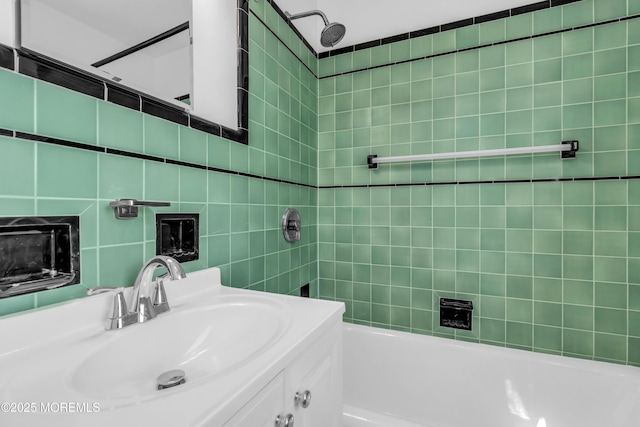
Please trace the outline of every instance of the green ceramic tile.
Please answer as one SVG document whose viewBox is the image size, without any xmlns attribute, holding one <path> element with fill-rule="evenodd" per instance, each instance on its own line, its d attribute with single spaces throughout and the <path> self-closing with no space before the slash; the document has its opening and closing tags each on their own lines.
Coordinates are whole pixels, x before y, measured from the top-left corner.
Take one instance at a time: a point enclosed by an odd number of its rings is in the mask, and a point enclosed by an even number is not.
<svg viewBox="0 0 640 427">
<path fill-rule="evenodd" d="M 540 325 L 534 325 L 534 347 L 538 350 L 549 350 L 560 351 L 562 347 L 562 328 L 551 327 Z"/>
<path fill-rule="evenodd" d="M 534 60 L 536 61 L 559 57 L 563 54 L 567 54 L 563 48 L 565 43 L 563 37 L 565 35 L 556 34 L 556 35 L 541 37 L 533 40 L 534 45 Z"/>
<path fill-rule="evenodd" d="M 551 8 L 540 10 L 533 13 L 534 27 L 534 33 L 539 34 L 545 33 L 557 30 L 562 27 L 562 8 L 558 7 L 551 7 Z"/>
<path fill-rule="evenodd" d="M 618 206 L 599 206 L 595 208 L 595 226 L 596 230 L 625 231 L 627 222 L 627 211 L 626 207 Z"/>
<path fill-rule="evenodd" d="M 566 32 L 562 34 L 562 55 L 572 55 L 588 53 L 593 50 L 593 28 L 588 28 L 584 29 Z"/>
<path fill-rule="evenodd" d="M 594 71 L 595 75 L 599 75 L 623 72 L 626 70 L 626 49 L 622 48 L 618 48 L 616 49 L 611 49 L 600 51 L 594 53 Z"/>
<path fill-rule="evenodd" d="M 0 127 L 2 128 L 34 133 L 34 91 L 35 81 L 29 78 L 6 70 L 0 70 L 0 90 L 4 95 L 0 101 Z"/>
<path fill-rule="evenodd" d="M 164 158 L 179 159 L 179 146 L 178 131 L 179 127 L 177 124 L 148 115 L 143 115 L 144 135 L 144 153 Z"/>
<path fill-rule="evenodd" d="M 531 36 L 533 29 L 533 14 L 521 14 L 506 19 L 506 31 L 507 39 L 517 39 L 522 37 Z"/>
<path fill-rule="evenodd" d="M 97 168 L 97 154 L 92 152 L 51 145 L 44 144 L 37 146 L 37 159 L 39 167 L 37 174 L 37 195 L 47 197 L 92 198 L 97 197 L 97 177 L 95 172 Z"/>
<path fill-rule="evenodd" d="M 586 79 L 581 79 L 565 81 L 562 83 L 563 89 L 562 93 L 563 97 L 563 104 L 573 104 L 591 102 L 593 101 L 594 93 L 594 82 L 592 78 L 584 78 Z"/>
<path fill-rule="evenodd" d="M 640 123 L 640 98 L 636 97 L 637 98 L 628 98 L 628 117 L 627 119 L 629 123 Z"/>
<path fill-rule="evenodd" d="M 594 16 L 596 22 L 609 20 L 615 18 L 624 17 L 627 11 L 626 4 L 626 0 L 612 0 L 605 3 L 602 2 L 594 1 Z"/>
<path fill-rule="evenodd" d="M 584 331 L 565 329 L 563 333 L 563 339 L 562 348 L 564 352 L 584 356 L 591 357 L 593 354 L 593 333 L 588 331 Z"/>
<path fill-rule="evenodd" d="M 594 298 L 594 287 L 592 282 L 571 280 L 565 280 L 563 284 L 563 298 L 565 303 L 569 304 L 592 305 Z"/>
<path fill-rule="evenodd" d="M 108 155 L 101 154 L 98 158 L 98 197 L 104 199 L 113 199 L 130 198 L 144 200 L 143 195 L 143 161 L 122 156 Z"/>
<path fill-rule="evenodd" d="M 501 89 L 505 88 L 505 71 L 503 67 L 484 70 L 480 73 L 480 91 L 489 91 Z"/>
<path fill-rule="evenodd" d="M 478 45 L 480 36 L 480 27 L 476 25 L 472 25 L 457 29 L 455 31 L 456 49 L 458 50 L 476 46 Z"/>
<path fill-rule="evenodd" d="M 506 340 L 508 345 L 516 346 L 516 348 L 531 350 L 533 339 L 533 329 L 531 324 L 514 322 L 507 322 L 506 328 Z"/>
<path fill-rule="evenodd" d="M 410 43 L 411 47 L 411 58 L 417 58 L 424 57 L 430 55 L 432 52 L 432 41 L 433 37 L 429 35 L 420 37 L 412 38 Z"/>
<path fill-rule="evenodd" d="M 207 135 L 201 132 L 184 127 L 180 127 L 179 138 L 180 136 L 180 160 L 187 162 L 199 164 L 206 164 L 207 154 Z"/>
<path fill-rule="evenodd" d="M 595 125 L 599 126 L 621 124 L 626 122 L 626 106 L 624 100 L 617 100 L 615 101 L 597 102 L 594 104 L 595 120 Z"/>
<path fill-rule="evenodd" d="M 593 330 L 594 324 L 594 311 L 592 307 L 566 304 L 563 307 L 563 326 L 567 328 L 584 330 L 589 331 Z"/>
<path fill-rule="evenodd" d="M 626 362 L 627 358 L 627 342 L 626 337 L 622 336 L 606 334 L 596 333 L 594 339 L 594 356 L 597 358 L 601 358 L 607 360 L 612 360 L 622 362 Z"/>
<path fill-rule="evenodd" d="M 596 331 L 601 332 L 621 334 L 627 334 L 627 315 L 626 310 L 621 310 L 601 308 L 595 308 L 595 321 L 594 323 Z"/>
<path fill-rule="evenodd" d="M 455 71 L 459 74 L 473 71 L 477 71 L 479 68 L 479 51 L 474 49 L 475 50 L 469 50 L 459 53 L 455 57 Z"/>
<path fill-rule="evenodd" d="M 551 107 L 549 108 L 534 109 L 533 126 L 537 131 L 541 131 L 556 130 L 561 129 L 561 109 L 558 107 Z M 579 124 L 584 124 L 584 118 L 582 116 L 578 123 Z M 548 162 L 545 164 L 548 165 Z"/>
<path fill-rule="evenodd" d="M 93 145 L 97 144 L 97 107 L 98 101 L 94 98 L 43 82 L 36 81 L 36 132 L 39 134 Z M 124 111 L 124 107 L 112 106 Z"/>
<path fill-rule="evenodd" d="M 593 70 L 594 56 L 591 52 L 586 54 L 583 54 L 566 57 L 563 58 L 563 70 L 562 68 L 563 78 L 567 80 L 588 77 L 593 76 Z"/>
<path fill-rule="evenodd" d="M 455 50 L 455 39 L 456 31 L 443 31 L 445 32 L 440 32 L 433 35 L 433 53 L 449 52 Z"/>
<path fill-rule="evenodd" d="M 627 97 L 627 86 L 626 88 L 627 79 L 625 75 L 621 74 L 609 75 L 595 78 L 595 82 L 594 101 L 600 101 L 612 99 L 619 99 Z"/>
<path fill-rule="evenodd" d="M 390 45 L 381 45 L 371 49 L 371 64 L 372 66 L 388 64 L 390 61 Z"/>
<path fill-rule="evenodd" d="M 559 105 L 561 104 L 561 100 L 562 88 L 560 83 L 548 83 L 550 84 L 538 85 L 534 87 L 534 107 L 538 108 L 541 107 L 545 107 Z"/>
<path fill-rule="evenodd" d="M 627 283 L 604 283 L 600 282 L 595 284 L 595 305 L 601 307 L 605 307 L 622 309 L 626 309 L 628 296 L 627 291 Z"/>
<path fill-rule="evenodd" d="M 594 278 L 599 281 L 620 282 L 624 282 L 626 279 L 626 258 L 600 257 L 596 257 L 594 260 Z"/>
<path fill-rule="evenodd" d="M 99 253 L 99 277 L 100 285 L 112 287 L 119 286 L 131 286 L 134 282 L 141 266 L 144 262 L 143 255 L 143 246 L 140 244 L 132 244 L 130 245 L 125 245 L 100 248 Z"/>
<path fill-rule="evenodd" d="M 547 83 L 561 80 L 562 70 L 562 61 L 559 59 L 549 59 L 551 60 L 546 60 L 534 62 L 534 81 L 536 84 Z"/>
<path fill-rule="evenodd" d="M 639 337 L 640 335 L 640 327 L 639 329 L 640 321 L 640 312 L 633 311 L 629 311 L 628 317 L 629 330 L 629 334 L 630 336 Z"/>
<path fill-rule="evenodd" d="M 593 232 L 575 231 L 565 231 L 563 234 L 563 251 L 567 254 L 572 254 L 591 255 L 593 252 Z"/>
<path fill-rule="evenodd" d="M 563 113 L 563 127 L 566 129 L 581 128 L 592 127 L 592 104 L 580 104 L 565 107 L 562 109 Z"/>
<path fill-rule="evenodd" d="M 589 24 L 593 22 L 593 1 L 578 1 L 580 2 L 575 2 L 562 6 L 563 16 L 563 26 L 566 28 L 579 26 Z"/>
<path fill-rule="evenodd" d="M 506 32 L 506 21 L 502 19 L 496 20 L 487 22 L 480 24 L 480 39 L 479 43 L 482 45 L 493 43 L 505 40 Z"/>
<path fill-rule="evenodd" d="M 594 185 L 595 204 L 600 205 L 627 205 L 627 183 L 618 181 L 596 181 Z"/>
<path fill-rule="evenodd" d="M 205 202 L 207 195 L 207 176 L 206 172 L 198 169 L 185 168 L 181 168 L 180 173 L 180 200 L 186 202 Z"/>
<path fill-rule="evenodd" d="M 594 27 L 594 46 L 595 50 L 600 50 L 626 46 L 627 36 L 627 22 L 621 22 L 612 24 L 604 26 Z"/>
<path fill-rule="evenodd" d="M 104 147 L 115 148 L 133 152 L 143 152 L 143 117 L 142 113 L 110 103 L 104 102 L 98 102 L 98 115 L 99 127 L 98 144 Z"/>
<path fill-rule="evenodd" d="M 569 255 L 568 254 L 563 256 L 563 276 L 565 279 L 588 280 L 592 280 L 594 276 L 593 260 L 591 256 Z"/>
<path fill-rule="evenodd" d="M 21 312 L 32 309 L 36 307 L 36 294 L 27 294 L 25 295 L 20 295 L 9 298 L 5 298 L 0 301 L 0 316 L 5 316 Z"/>
<path fill-rule="evenodd" d="M 34 180 L 35 178 L 35 167 L 34 163 L 35 143 L 29 141 L 0 137 L 0 152 L 2 152 L 3 162 L 2 168 L 0 168 L 0 181 L 5 183 L 1 196 L 33 196 L 35 192 Z"/>
<path fill-rule="evenodd" d="M 506 67 L 506 87 L 508 88 L 524 86 L 530 86 L 533 82 L 533 68 L 532 63 L 523 63 L 525 64 L 514 65 Z"/>
</svg>

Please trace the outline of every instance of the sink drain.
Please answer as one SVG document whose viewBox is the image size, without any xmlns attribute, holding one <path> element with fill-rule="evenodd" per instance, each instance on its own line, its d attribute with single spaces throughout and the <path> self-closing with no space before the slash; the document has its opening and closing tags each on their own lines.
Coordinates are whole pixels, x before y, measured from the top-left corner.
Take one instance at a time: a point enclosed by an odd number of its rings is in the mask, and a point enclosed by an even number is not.
<svg viewBox="0 0 640 427">
<path fill-rule="evenodd" d="M 157 379 L 157 389 L 161 390 L 177 386 L 182 384 L 186 382 L 185 372 L 181 370 L 177 369 L 168 371 L 160 375 Z"/>
</svg>

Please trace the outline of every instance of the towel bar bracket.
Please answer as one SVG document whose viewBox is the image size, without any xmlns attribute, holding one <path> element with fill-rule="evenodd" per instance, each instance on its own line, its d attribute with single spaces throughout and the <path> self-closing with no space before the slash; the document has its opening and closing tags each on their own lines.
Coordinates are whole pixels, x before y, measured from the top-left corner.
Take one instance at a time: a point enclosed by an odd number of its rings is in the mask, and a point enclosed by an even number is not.
<svg viewBox="0 0 640 427">
<path fill-rule="evenodd" d="M 368 168 L 371 169 L 376 169 L 378 168 L 378 164 L 373 162 L 373 159 L 378 157 L 378 156 L 374 154 L 375 155 L 369 155 L 367 156 L 367 160 Z"/>
</svg>

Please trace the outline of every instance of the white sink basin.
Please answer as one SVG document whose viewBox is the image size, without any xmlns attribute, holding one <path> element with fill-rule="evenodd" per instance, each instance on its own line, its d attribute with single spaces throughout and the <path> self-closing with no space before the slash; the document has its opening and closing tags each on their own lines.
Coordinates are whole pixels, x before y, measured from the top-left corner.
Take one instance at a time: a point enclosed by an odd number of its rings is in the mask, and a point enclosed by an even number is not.
<svg viewBox="0 0 640 427">
<path fill-rule="evenodd" d="M 313 342 L 314 336 L 334 322 L 340 321 L 344 306 L 339 303 L 276 295 L 221 286 L 219 269 L 213 268 L 190 274 L 184 279 L 166 284 L 166 291 L 171 310 L 147 322 L 112 331 L 105 331 L 104 326 L 113 296 L 106 293 L 47 308 L 0 319 L 0 401 L 24 409 L 26 403 L 30 413 L 3 411 L 0 415 L 0 424 L 15 427 L 55 426 L 170 425 L 199 426 L 207 420 L 215 420 L 214 425 L 221 425 L 289 363 L 292 349 Z M 157 390 L 157 378 L 171 369 L 185 371 L 186 383 L 163 390 Z"/>
<path fill-rule="evenodd" d="M 213 306 L 164 314 L 149 322 L 108 333 L 103 345 L 96 348 L 72 374 L 71 383 L 74 388 L 92 399 L 121 399 L 158 397 L 170 390 L 157 391 L 157 379 L 159 375 L 169 370 L 180 369 L 186 373 L 186 383 L 171 390 L 177 392 L 193 385 L 212 375 L 221 375 L 238 368 L 264 349 L 276 343 L 289 324 L 283 309 L 258 299 L 247 298 L 243 301 L 222 302 Z"/>
</svg>

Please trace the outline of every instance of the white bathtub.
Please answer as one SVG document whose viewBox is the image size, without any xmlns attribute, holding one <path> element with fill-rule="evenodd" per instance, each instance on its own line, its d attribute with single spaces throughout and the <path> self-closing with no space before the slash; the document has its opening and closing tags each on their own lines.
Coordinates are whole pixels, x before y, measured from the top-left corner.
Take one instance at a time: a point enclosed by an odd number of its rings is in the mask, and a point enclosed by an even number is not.
<svg viewBox="0 0 640 427">
<path fill-rule="evenodd" d="M 344 427 L 633 427 L 640 427 L 640 369 L 636 368 L 510 349 L 353 325 L 344 323 Z"/>
</svg>

